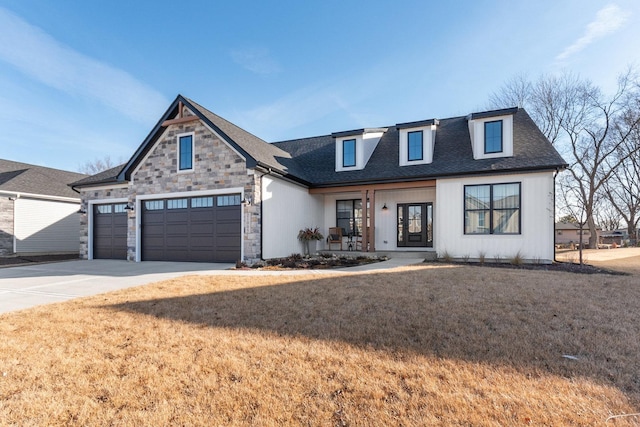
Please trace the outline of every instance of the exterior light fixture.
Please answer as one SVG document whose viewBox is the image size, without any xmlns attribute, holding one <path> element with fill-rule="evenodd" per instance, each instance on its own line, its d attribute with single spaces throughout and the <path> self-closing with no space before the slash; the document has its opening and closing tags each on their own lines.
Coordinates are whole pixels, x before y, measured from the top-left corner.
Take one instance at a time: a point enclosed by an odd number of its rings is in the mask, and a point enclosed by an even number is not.
<svg viewBox="0 0 640 427">
<path fill-rule="evenodd" d="M 134 211 L 134 207 L 133 203 L 127 203 L 127 204 L 124 208 L 124 210 L 130 211 Z"/>
<path fill-rule="evenodd" d="M 77 213 L 82 214 L 86 214 L 87 212 L 85 208 L 81 205 L 81 206 L 77 212 Z"/>
<path fill-rule="evenodd" d="M 251 205 L 251 198 L 249 197 L 245 197 L 241 202 L 241 204 L 246 206 Z"/>
<path fill-rule="evenodd" d="M 385 203 L 382 208 L 383 212 L 384 211 L 388 210 L 388 208 L 386 204 L 387 203 Z"/>
</svg>

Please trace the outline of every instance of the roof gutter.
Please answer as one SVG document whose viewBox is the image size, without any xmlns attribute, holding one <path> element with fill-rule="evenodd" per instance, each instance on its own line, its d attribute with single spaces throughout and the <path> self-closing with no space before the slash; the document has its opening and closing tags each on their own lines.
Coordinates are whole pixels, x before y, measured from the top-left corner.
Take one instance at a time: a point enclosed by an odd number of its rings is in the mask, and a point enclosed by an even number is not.
<svg viewBox="0 0 640 427">
<path fill-rule="evenodd" d="M 7 191 L 0 190 L 0 195 L 5 195 L 9 197 L 13 197 L 16 199 L 25 197 L 26 198 L 33 198 L 47 200 L 67 202 L 77 203 L 81 202 L 79 198 L 64 197 L 58 196 L 46 195 L 31 193 Z"/>
</svg>

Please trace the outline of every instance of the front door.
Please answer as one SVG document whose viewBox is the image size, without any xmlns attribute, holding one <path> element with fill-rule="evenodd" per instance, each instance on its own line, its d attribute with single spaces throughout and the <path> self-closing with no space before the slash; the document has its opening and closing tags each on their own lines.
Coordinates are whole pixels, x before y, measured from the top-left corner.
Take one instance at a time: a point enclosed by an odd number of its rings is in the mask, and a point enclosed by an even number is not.
<svg viewBox="0 0 640 427">
<path fill-rule="evenodd" d="M 398 204 L 397 209 L 397 243 L 398 247 L 433 247 L 433 208 L 432 203 L 409 203 L 407 204 Z"/>
</svg>

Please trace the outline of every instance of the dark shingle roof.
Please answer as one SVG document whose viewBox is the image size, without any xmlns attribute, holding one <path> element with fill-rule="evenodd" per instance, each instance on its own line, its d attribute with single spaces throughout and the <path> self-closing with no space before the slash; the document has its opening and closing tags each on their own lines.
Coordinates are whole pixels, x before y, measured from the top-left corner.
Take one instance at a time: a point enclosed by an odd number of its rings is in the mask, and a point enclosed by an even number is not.
<svg viewBox="0 0 640 427">
<path fill-rule="evenodd" d="M 399 133 L 397 127 L 389 127 L 387 132 L 383 135 L 364 169 L 352 171 L 335 172 L 335 140 L 331 135 L 274 143 L 280 148 L 289 152 L 303 171 L 302 178 L 318 186 L 327 186 L 354 183 L 427 179 L 459 175 L 495 173 L 503 172 L 563 168 L 567 164 L 548 141 L 523 109 L 514 112 L 514 155 L 510 157 L 474 160 L 466 117 L 457 117 L 440 120 L 437 128 L 433 160 L 430 164 L 399 166 Z"/>
<path fill-rule="evenodd" d="M 355 183 L 428 179 L 458 175 L 557 169 L 566 167 L 566 163 L 557 152 L 523 109 L 513 108 L 476 113 L 466 117 L 457 117 L 438 120 L 433 160 L 431 164 L 399 166 L 399 129 L 414 125 L 426 126 L 437 122 L 433 119 L 400 124 L 376 130 L 385 131 L 364 170 L 335 172 L 335 136 L 351 135 L 354 131 L 339 132 L 329 135 L 285 141 L 270 144 L 217 115 L 188 98 L 178 95 L 174 101 L 127 164 L 74 183 L 78 186 L 121 182 L 130 179 L 130 174 L 153 146 L 166 127 L 163 122 L 176 116 L 181 102 L 218 134 L 231 146 L 247 159 L 247 168 L 259 166 L 272 169 L 292 179 L 311 186 L 328 186 Z M 467 118 L 482 118 L 513 114 L 513 135 L 514 153 L 511 157 L 474 160 L 468 126 Z"/>
<path fill-rule="evenodd" d="M 96 185 L 110 183 L 116 183 L 118 182 L 117 178 L 120 172 L 123 168 L 125 164 L 122 164 L 117 166 L 98 173 L 94 175 L 88 176 L 80 180 L 74 182 L 69 185 L 73 187 L 78 186 Z"/>
<path fill-rule="evenodd" d="M 72 190 L 67 184 L 88 176 L 83 174 L 29 164 L 0 159 L 0 190 L 5 191 L 35 194 L 60 197 L 79 198 L 78 193 Z"/>
</svg>

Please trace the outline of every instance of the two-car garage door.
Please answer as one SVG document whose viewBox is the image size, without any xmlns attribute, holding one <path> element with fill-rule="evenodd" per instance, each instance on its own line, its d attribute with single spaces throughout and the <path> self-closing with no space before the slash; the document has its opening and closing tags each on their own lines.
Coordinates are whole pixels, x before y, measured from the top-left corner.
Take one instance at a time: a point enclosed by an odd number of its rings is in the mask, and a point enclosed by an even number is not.
<svg viewBox="0 0 640 427">
<path fill-rule="evenodd" d="M 208 262 L 234 262 L 241 258 L 241 198 L 239 194 L 150 200 L 141 201 L 141 253 L 143 261 L 185 261 Z M 126 259 L 126 236 L 124 248 Z M 115 244 L 119 239 L 110 239 Z M 96 253 L 94 248 L 94 258 L 99 258 Z M 99 222 L 94 220 L 96 228 Z M 126 214 L 124 216 L 126 225 Z"/>
</svg>

